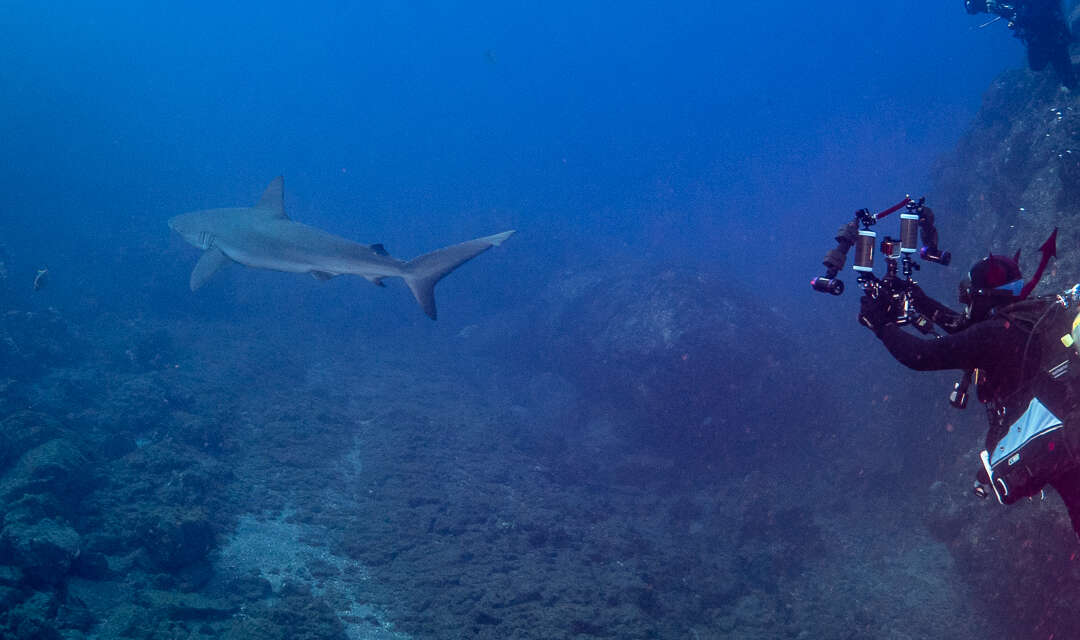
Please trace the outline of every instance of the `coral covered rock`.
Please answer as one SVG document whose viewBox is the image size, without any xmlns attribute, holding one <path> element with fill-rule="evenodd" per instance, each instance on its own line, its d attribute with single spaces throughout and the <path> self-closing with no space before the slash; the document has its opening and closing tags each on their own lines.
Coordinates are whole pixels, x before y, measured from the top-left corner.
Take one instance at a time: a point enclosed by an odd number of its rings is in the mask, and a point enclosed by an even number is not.
<svg viewBox="0 0 1080 640">
<path fill-rule="evenodd" d="M 75 501 L 92 487 L 93 479 L 88 470 L 88 461 L 86 457 L 76 445 L 64 439 L 57 438 L 31 449 L 22 455 L 18 462 L 0 482 L 0 493 L 9 500 L 16 500 L 20 495 L 33 494 L 45 494 L 68 502 Z"/>
<path fill-rule="evenodd" d="M 176 510 L 161 508 L 151 515 L 156 519 L 148 525 L 142 537 L 142 543 L 151 556 L 163 569 L 174 570 L 187 566 L 204 559 L 214 544 L 214 530 L 205 512 L 200 509 Z"/>
<path fill-rule="evenodd" d="M 55 584 L 65 576 L 80 551 L 80 538 L 77 532 L 69 526 L 50 519 L 45 519 L 32 524 L 17 522 L 5 522 L 3 529 L 0 533 L 0 563 L 13 565 L 22 570 L 28 582 L 37 585 L 48 585 Z"/>
</svg>

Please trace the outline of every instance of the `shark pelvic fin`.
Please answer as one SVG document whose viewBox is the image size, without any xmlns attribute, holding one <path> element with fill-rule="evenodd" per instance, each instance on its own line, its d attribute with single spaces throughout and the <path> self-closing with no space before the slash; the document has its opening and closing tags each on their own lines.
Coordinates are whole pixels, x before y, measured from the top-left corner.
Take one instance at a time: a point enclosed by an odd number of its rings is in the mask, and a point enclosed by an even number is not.
<svg viewBox="0 0 1080 640">
<path fill-rule="evenodd" d="M 229 262 L 229 258 L 219 249 L 215 247 L 211 247 L 205 251 L 197 263 L 191 274 L 189 283 L 191 291 L 194 291 L 201 287 L 208 279 L 224 265 Z"/>
<path fill-rule="evenodd" d="M 508 231 L 502 233 L 475 239 L 436 250 L 413 259 L 405 264 L 406 275 L 402 276 L 425 313 L 432 319 L 436 319 L 437 314 L 434 296 L 434 287 L 437 282 L 459 266 L 493 246 L 498 246 L 515 232 Z"/>
<path fill-rule="evenodd" d="M 288 218 L 284 211 L 283 198 L 283 176 L 277 176 L 268 186 L 255 206 L 255 208 L 269 211 L 277 218 Z"/>
<path fill-rule="evenodd" d="M 310 271 L 311 275 L 316 279 L 320 281 L 327 281 L 340 274 L 336 274 L 323 271 Z"/>
</svg>

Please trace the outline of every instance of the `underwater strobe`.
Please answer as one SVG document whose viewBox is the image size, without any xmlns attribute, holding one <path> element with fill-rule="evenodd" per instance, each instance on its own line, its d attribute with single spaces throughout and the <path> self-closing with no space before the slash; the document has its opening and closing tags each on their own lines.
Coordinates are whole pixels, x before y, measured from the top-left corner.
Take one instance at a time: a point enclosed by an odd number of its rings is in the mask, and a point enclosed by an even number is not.
<svg viewBox="0 0 1080 640">
<path fill-rule="evenodd" d="M 872 297 L 886 295 L 893 298 L 892 307 L 897 310 L 897 323 L 904 324 L 910 322 L 921 329 L 927 321 L 917 314 L 911 306 L 911 274 L 921 266 L 913 259 L 916 254 L 923 260 L 947 266 L 951 259 L 950 253 L 937 248 L 938 236 L 931 209 L 925 206 L 925 197 L 914 201 L 909 195 L 895 205 L 876 214 L 864 208 L 855 212 L 854 220 L 841 227 L 836 236 L 836 247 L 827 252 L 823 261 L 827 273 L 810 281 L 813 290 L 838 296 L 844 292 L 844 284 L 838 277 L 851 247 L 855 247 L 852 267 L 863 290 Z M 901 209 L 899 240 L 885 236 L 878 245 L 877 234 L 871 228 L 879 220 Z M 874 275 L 874 254 L 879 247 L 886 264 L 886 275 L 880 279 Z M 922 244 L 920 248 L 918 241 L 921 233 Z"/>
</svg>

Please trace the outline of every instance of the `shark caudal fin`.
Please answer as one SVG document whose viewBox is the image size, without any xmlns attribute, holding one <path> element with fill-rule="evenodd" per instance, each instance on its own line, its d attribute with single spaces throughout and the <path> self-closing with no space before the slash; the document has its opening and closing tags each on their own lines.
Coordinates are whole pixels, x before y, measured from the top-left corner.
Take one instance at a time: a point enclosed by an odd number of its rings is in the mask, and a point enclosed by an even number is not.
<svg viewBox="0 0 1080 640">
<path fill-rule="evenodd" d="M 515 232 L 513 230 L 472 240 L 442 248 L 420 256 L 406 263 L 404 279 L 423 310 L 430 318 L 435 319 L 437 314 L 434 296 L 434 287 L 437 282 L 459 266 L 493 246 L 498 246 Z"/>
</svg>

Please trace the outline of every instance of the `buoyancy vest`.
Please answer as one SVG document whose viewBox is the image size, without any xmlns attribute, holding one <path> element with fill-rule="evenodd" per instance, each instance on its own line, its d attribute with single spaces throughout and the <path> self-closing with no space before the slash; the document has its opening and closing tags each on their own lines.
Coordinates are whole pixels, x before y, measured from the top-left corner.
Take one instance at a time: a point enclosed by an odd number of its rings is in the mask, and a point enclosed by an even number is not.
<svg viewBox="0 0 1080 640">
<path fill-rule="evenodd" d="M 986 404 L 990 423 L 986 448 L 981 455 L 984 469 L 999 501 L 1003 504 L 1011 504 L 1022 498 L 1033 496 L 1058 475 L 1080 464 L 1080 363 L 1073 324 L 1080 325 L 1080 285 L 1060 294 L 1025 300 L 1000 309 L 995 313 L 1028 335 L 1024 348 L 1018 388 L 1001 397 L 989 398 Z"/>
</svg>

